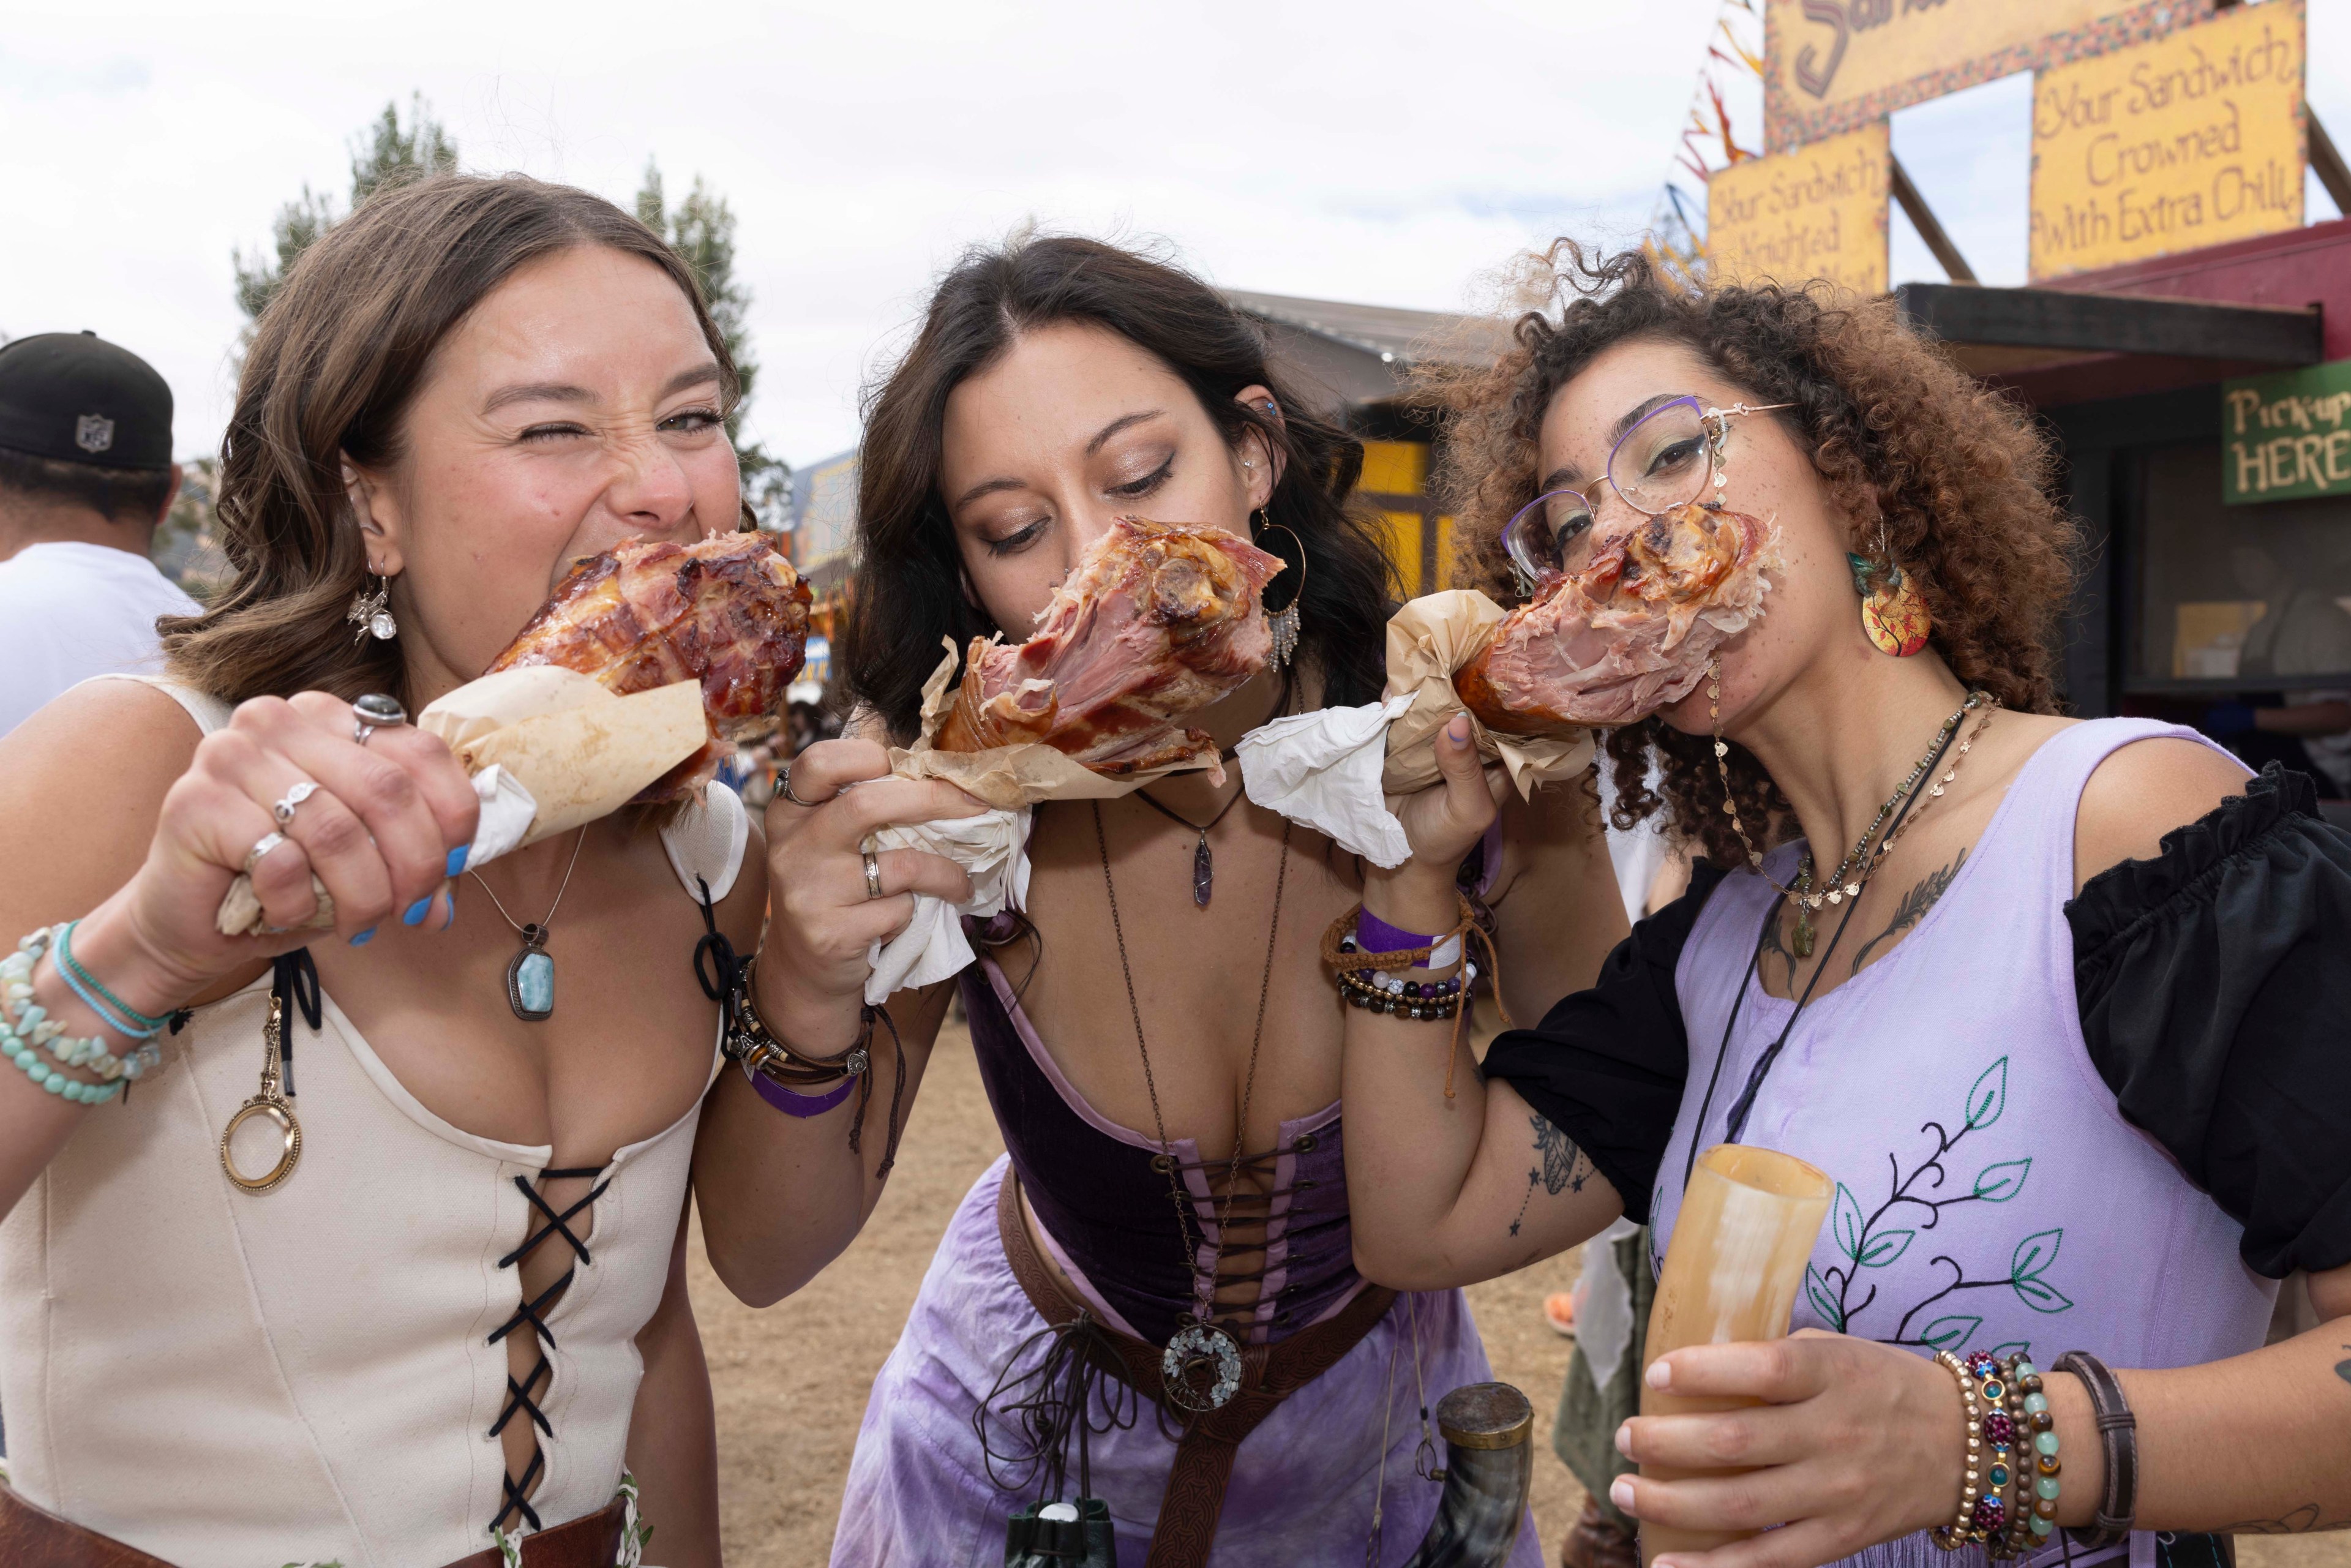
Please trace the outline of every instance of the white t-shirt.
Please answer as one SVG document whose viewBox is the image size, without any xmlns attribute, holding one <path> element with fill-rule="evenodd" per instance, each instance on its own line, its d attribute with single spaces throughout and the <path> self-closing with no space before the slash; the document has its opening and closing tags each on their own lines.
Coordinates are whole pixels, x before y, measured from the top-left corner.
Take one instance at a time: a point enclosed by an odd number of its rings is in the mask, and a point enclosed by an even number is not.
<svg viewBox="0 0 2351 1568">
<path fill-rule="evenodd" d="M 155 673 L 160 670 L 160 646 L 154 621 L 162 614 L 198 614 L 200 607 L 185 592 L 164 578 L 145 557 L 120 549 L 78 542 L 42 542 L 26 547 L 0 564 L 0 735 L 5 734 L 54 697 L 84 679 L 113 672 Z"/>
</svg>

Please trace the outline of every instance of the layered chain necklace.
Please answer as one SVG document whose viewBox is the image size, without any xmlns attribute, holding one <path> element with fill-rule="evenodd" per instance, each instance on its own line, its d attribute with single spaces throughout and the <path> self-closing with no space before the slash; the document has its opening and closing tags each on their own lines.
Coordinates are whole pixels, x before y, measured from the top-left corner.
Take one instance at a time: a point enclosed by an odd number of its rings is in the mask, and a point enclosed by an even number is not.
<svg viewBox="0 0 2351 1568">
<path fill-rule="evenodd" d="M 1886 801 L 1831 876 L 1818 883 L 1813 854 L 1807 848 L 1792 884 L 1782 885 L 1765 876 L 1784 899 L 1798 908 L 1792 946 L 1797 959 L 1810 958 L 1815 949 L 1816 933 L 1811 917 L 1823 908 L 1858 899 L 1866 883 L 1901 837 L 1955 779 L 1960 763 L 1980 737 L 1999 706 L 1998 698 L 1978 688 L 1949 716 L 1914 768 Z M 1754 873 L 1764 876 L 1761 855 L 1756 850 L 1737 810 L 1727 763 L 1728 747 L 1720 734 L 1719 665 L 1709 664 L 1708 687 L 1715 758 L 1725 793 L 1724 807 Z M 1948 756 L 1949 767 L 1909 811 L 1899 810 Z M 1954 737 L 1970 712 L 1980 714 L 1973 730 L 1951 750 Z M 1891 819 L 1895 826 L 1881 839 L 1876 836 Z"/>
<path fill-rule="evenodd" d="M 1161 1365 L 1166 1400 L 1196 1414 L 1225 1406 L 1238 1390 L 1242 1369 L 1241 1348 L 1233 1335 L 1214 1322 L 1217 1280 L 1245 1147 L 1285 884 L 1291 824 L 1285 820 L 1264 966 L 1232 1155 L 1228 1166 L 1226 1191 L 1217 1208 L 1217 1235 L 1204 1279 L 1191 1229 L 1196 1217 L 1181 1182 L 1178 1161 L 1167 1136 L 1124 940 L 1100 802 L 1092 803 L 1094 827 L 1118 952 L 1161 1153 L 1151 1163 L 1166 1176 L 1178 1220 L 1178 1238 L 1187 1274 L 1194 1280 L 1195 1309 L 1165 1347 Z"/>
<path fill-rule="evenodd" d="M 1214 857 L 1207 837 L 1247 791 L 1237 787 L 1235 793 L 1205 825 L 1196 823 L 1151 797 L 1146 790 L 1137 789 L 1135 797 L 1163 816 L 1196 834 L 1193 875 L 1193 900 L 1196 907 L 1207 908 L 1213 895 Z"/>
</svg>

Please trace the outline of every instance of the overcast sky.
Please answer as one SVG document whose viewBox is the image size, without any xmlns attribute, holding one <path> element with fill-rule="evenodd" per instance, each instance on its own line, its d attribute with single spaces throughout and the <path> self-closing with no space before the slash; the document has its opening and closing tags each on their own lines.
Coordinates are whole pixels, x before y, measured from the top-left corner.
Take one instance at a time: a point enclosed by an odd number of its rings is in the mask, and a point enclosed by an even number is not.
<svg viewBox="0 0 2351 1568">
<path fill-rule="evenodd" d="M 1161 240 L 1219 285 L 1437 310 L 1477 305 L 1493 268 L 1558 232 L 1622 240 L 1637 235 L 1665 179 L 1718 0 L 1257 0 L 1250 4 L 607 5 L 211 5 L 181 1 L 142 7 L 83 4 L 14 14 L 0 38 L 0 136 L 9 225 L 0 253 L 0 332 L 92 329 L 152 360 L 173 385 L 181 454 L 214 451 L 229 398 L 233 250 L 266 246 L 274 213 L 304 184 L 347 196 L 350 141 L 386 101 L 421 91 L 457 140 L 465 167 L 569 180 L 627 203 L 651 155 L 678 194 L 700 173 L 735 206 L 760 380 L 751 426 L 774 451 L 802 463 L 854 441 L 858 388 L 898 345 L 933 277 L 966 245 L 998 238 L 1020 222 L 1114 237 Z M 1986 281 L 2023 281 L 2028 77 L 1897 115 L 1895 147 Z M 2313 0 L 2312 107 L 2351 145 L 2351 0 Z M 1941 276 L 1898 214 L 1893 222 L 1896 279 Z M 1759 133 L 1757 94 L 1741 97 L 1749 136 Z M 2314 184 L 2310 217 L 2334 215 Z"/>
</svg>

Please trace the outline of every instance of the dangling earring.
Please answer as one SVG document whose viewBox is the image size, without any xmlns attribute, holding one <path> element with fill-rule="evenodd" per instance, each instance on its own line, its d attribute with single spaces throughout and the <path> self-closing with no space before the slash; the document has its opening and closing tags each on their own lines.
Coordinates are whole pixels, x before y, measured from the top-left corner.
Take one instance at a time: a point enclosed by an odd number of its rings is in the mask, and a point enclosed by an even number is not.
<svg viewBox="0 0 2351 1568">
<path fill-rule="evenodd" d="M 1260 509 L 1256 538 L 1261 541 L 1267 534 L 1277 530 L 1288 535 L 1298 555 L 1294 562 L 1283 552 L 1272 551 L 1298 574 L 1288 601 L 1279 611 L 1268 610 L 1267 622 L 1272 643 L 1270 663 L 1277 671 L 1293 662 L 1299 640 L 1301 624 L 1300 607 L 1308 563 L 1301 538 L 1288 526 L 1270 524 L 1269 510 Z"/>
<path fill-rule="evenodd" d="M 397 635 L 397 622 L 388 608 L 388 579 L 378 575 L 374 591 L 371 593 L 364 585 L 356 594 L 347 612 L 346 621 L 360 628 L 355 636 L 355 643 L 363 643 L 370 635 L 379 641 L 390 641 Z"/>
<path fill-rule="evenodd" d="M 1855 591 L 1862 599 L 1861 618 L 1865 633 L 1876 647 L 1892 657 L 1914 656 L 1927 646 L 1931 628 L 1931 617 L 1914 584 L 1893 561 L 1881 523 L 1880 551 L 1886 559 L 1883 568 L 1859 553 L 1846 552 Z"/>
</svg>

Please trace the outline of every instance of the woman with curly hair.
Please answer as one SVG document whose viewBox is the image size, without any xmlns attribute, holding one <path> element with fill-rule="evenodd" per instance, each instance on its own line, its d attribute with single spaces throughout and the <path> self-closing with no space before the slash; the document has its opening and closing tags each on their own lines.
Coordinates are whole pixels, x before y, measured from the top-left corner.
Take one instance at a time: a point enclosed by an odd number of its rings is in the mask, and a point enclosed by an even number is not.
<svg viewBox="0 0 2351 1568">
<path fill-rule="evenodd" d="M 1566 246 L 1552 256 L 1562 308 L 1528 314 L 1492 370 L 1450 387 L 1466 518 L 1490 569 L 1505 530 L 1521 567 L 1568 568 L 1691 499 L 1775 524 L 1782 543 L 1759 621 L 1688 669 L 1679 699 L 1610 735 L 1622 819 L 1656 815 L 1704 852 L 1687 895 L 1638 925 L 1592 987 L 1493 1044 L 1483 1076 L 1447 1104 L 1433 1090 L 1442 1030 L 1376 1009 L 1351 1013 L 1343 1080 L 1356 1172 L 1355 1251 L 1367 1276 L 1400 1289 L 1468 1283 L 1572 1246 L 1623 1213 L 1651 1223 L 1663 1255 L 1698 1151 L 1732 1141 L 1795 1155 L 1837 1182 L 1789 1340 L 1676 1350 L 1646 1368 L 1646 1385 L 1723 1412 L 1632 1418 L 1615 1444 L 1642 1466 L 1741 1474 L 1618 1478 L 1612 1498 L 1641 1521 L 1729 1542 L 1660 1560 L 1718 1568 L 1924 1562 L 1923 1538 L 2007 1554 L 2209 1563 L 2228 1554 L 2216 1533 L 2351 1524 L 2351 1377 L 2342 1322 L 2262 1350 L 2278 1277 L 2304 1269 L 2322 1319 L 2351 1313 L 2351 1084 L 2338 1056 L 2351 991 L 2351 839 L 2314 816 L 2306 782 L 2277 771 L 2257 777 L 2191 732 L 2142 720 L 2059 717 L 2048 643 L 2067 591 L 2074 529 L 2051 497 L 2052 455 L 2018 409 L 1971 382 L 1903 325 L 1891 304 L 1771 287 L 1687 289 L 1636 255 L 1592 265 Z M 1494 810 L 1465 733 L 1439 746 L 1446 780 L 1403 804 L 1416 859 L 1365 883 L 1364 931 L 1444 932 L 1457 918 L 1449 869 Z M 1528 1128 L 1551 1157 L 1530 1175 Z"/>
</svg>

